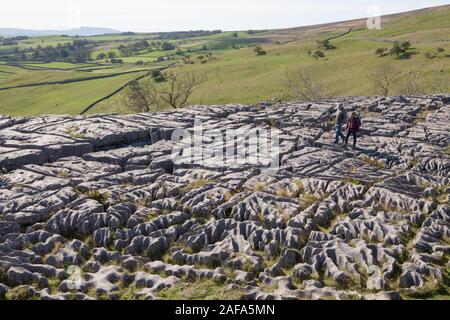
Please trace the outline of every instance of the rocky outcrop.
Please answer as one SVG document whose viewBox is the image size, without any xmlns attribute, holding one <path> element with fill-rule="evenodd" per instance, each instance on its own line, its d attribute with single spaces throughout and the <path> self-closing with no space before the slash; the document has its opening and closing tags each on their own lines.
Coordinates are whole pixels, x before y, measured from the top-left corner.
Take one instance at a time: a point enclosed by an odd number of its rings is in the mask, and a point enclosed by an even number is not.
<svg viewBox="0 0 450 320">
<path fill-rule="evenodd" d="M 432 290 L 448 279 L 450 244 L 450 161 L 449 148 L 450 96 L 442 95 L 404 98 L 370 98 L 362 97 L 332 98 L 317 104 L 295 103 L 260 104 L 253 106 L 234 105 L 213 107 L 194 106 L 181 110 L 149 114 L 92 116 L 86 117 L 52 116 L 29 118 L 0 117 L 0 298 L 14 298 L 18 289 L 27 298 L 56 299 L 126 299 L 135 298 L 158 299 L 162 290 L 189 282 L 204 281 L 221 284 L 240 291 L 244 299 L 351 299 L 400 299 L 402 295 Z M 204 128 L 222 132 L 238 129 L 245 133 L 260 129 L 277 130 L 279 134 L 279 167 L 266 171 L 273 159 L 265 157 L 249 163 L 222 162 L 212 157 L 202 162 L 186 163 L 182 151 L 176 159 L 171 152 L 180 145 L 170 139 L 176 129 L 197 130 L 198 119 Z M 356 151 L 334 142 L 334 105 L 339 102 L 362 115 L 363 129 Z M 210 151 L 222 147 L 217 139 L 209 136 L 204 142 Z M 194 141 L 183 145 L 193 158 L 199 157 Z M 244 133 L 236 142 L 245 141 Z"/>
</svg>

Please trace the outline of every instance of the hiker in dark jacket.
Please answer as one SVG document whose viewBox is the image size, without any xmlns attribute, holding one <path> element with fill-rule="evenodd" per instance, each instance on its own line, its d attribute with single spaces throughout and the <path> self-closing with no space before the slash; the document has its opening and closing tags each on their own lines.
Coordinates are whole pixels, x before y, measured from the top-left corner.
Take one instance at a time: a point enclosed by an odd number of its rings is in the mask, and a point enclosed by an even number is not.
<svg viewBox="0 0 450 320">
<path fill-rule="evenodd" d="M 353 135 L 353 149 L 357 148 L 356 147 L 357 137 L 357 133 L 359 132 L 361 125 L 361 120 L 359 116 L 354 112 L 352 112 L 347 122 L 346 131 L 347 129 L 347 134 L 345 139 L 345 143 L 347 146 L 350 135 Z"/>
<path fill-rule="evenodd" d="M 338 108 L 336 116 L 336 128 L 335 126 L 336 132 L 335 140 L 334 144 L 338 144 L 339 142 L 339 137 L 341 137 L 343 141 L 345 141 L 345 137 L 342 133 L 342 126 L 344 125 L 346 118 L 346 113 L 344 109 L 342 104 L 338 104 L 337 108 Z"/>
</svg>

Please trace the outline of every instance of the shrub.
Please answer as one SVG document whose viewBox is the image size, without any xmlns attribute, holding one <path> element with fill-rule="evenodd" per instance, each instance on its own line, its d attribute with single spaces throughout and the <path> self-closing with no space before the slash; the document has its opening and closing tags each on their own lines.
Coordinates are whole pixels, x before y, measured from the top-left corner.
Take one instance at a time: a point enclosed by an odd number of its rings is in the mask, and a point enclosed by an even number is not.
<svg viewBox="0 0 450 320">
<path fill-rule="evenodd" d="M 325 54 L 320 50 L 317 50 L 313 52 L 312 53 L 310 49 L 309 51 L 309 55 L 317 60 L 321 58 L 325 58 Z"/>
<path fill-rule="evenodd" d="M 155 82 L 162 82 L 166 81 L 166 79 L 163 73 L 159 70 L 153 70 L 151 73 L 151 77 L 153 78 Z"/>
<path fill-rule="evenodd" d="M 316 41 L 318 50 L 322 49 L 323 50 L 333 50 L 337 48 L 328 40 L 318 40 Z"/>
<path fill-rule="evenodd" d="M 317 102 L 317 101 L 321 100 L 327 96 L 324 84 L 310 71 L 298 68 L 298 69 L 294 71 L 287 74 L 287 81 L 286 85 L 294 96 L 303 101 Z"/>
<path fill-rule="evenodd" d="M 30 287 L 26 285 L 20 285 L 22 286 L 15 287 L 11 289 L 7 292 L 5 297 L 7 301 L 8 300 L 25 300 L 30 298 L 29 292 L 31 291 L 29 289 Z"/>
<path fill-rule="evenodd" d="M 258 57 L 259 56 L 266 55 L 266 51 L 262 50 L 261 50 L 257 52 Z"/>
<path fill-rule="evenodd" d="M 428 59 L 432 59 L 436 58 L 440 56 L 440 54 L 445 52 L 445 49 L 441 47 L 436 48 L 436 51 L 433 51 L 425 53 L 425 55 Z"/>
<path fill-rule="evenodd" d="M 436 53 L 434 52 L 429 52 L 425 53 L 426 58 L 431 59 L 433 59 L 437 57 Z"/>
<path fill-rule="evenodd" d="M 91 190 L 87 192 L 86 195 L 87 196 L 92 199 L 104 205 L 106 204 L 109 198 L 109 194 L 107 192 L 103 192 L 99 190 Z"/>
<path fill-rule="evenodd" d="M 408 58 L 412 55 L 411 46 L 410 42 L 406 41 L 400 43 L 399 42 L 395 42 L 389 52 L 392 56 L 396 56 L 398 58 Z"/>
<path fill-rule="evenodd" d="M 263 50 L 261 46 L 256 46 L 254 50 L 257 54 L 259 56 L 266 55 L 266 51 Z"/>
<path fill-rule="evenodd" d="M 116 58 L 117 56 L 116 52 L 112 51 L 109 51 L 107 54 L 109 59 Z"/>
<path fill-rule="evenodd" d="M 300 209 L 303 210 L 304 210 L 310 207 L 311 205 L 320 200 L 316 195 L 310 194 L 301 194 L 300 197 L 300 203 L 301 201 Z"/>
<path fill-rule="evenodd" d="M 107 54 L 102 52 L 103 53 L 99 53 L 96 58 L 96 60 L 105 60 L 108 56 Z"/>
<path fill-rule="evenodd" d="M 172 44 L 168 42 L 163 42 L 161 46 L 161 50 L 164 51 L 174 50 L 175 48 L 176 47 Z"/>
<path fill-rule="evenodd" d="M 388 48 L 382 47 L 381 48 L 377 48 L 375 51 L 375 54 L 381 57 L 386 56 L 388 51 Z"/>
<path fill-rule="evenodd" d="M 185 186 L 184 191 L 189 191 L 195 189 L 200 188 L 211 182 L 209 179 L 198 179 L 191 182 L 187 185 Z"/>
</svg>

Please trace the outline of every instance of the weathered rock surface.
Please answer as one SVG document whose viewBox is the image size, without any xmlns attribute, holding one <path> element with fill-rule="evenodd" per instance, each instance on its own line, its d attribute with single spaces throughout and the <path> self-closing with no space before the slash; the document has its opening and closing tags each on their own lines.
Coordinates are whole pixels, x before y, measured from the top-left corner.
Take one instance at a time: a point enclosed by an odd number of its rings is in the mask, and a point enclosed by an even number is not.
<svg viewBox="0 0 450 320">
<path fill-rule="evenodd" d="M 402 295 L 435 288 L 448 279 L 450 248 L 450 95 L 402 98 L 334 98 L 317 104 L 285 103 L 250 106 L 192 107 L 177 111 L 122 116 L 108 115 L 87 117 L 53 116 L 16 119 L 3 116 L 0 126 L 0 218 L 0 299 L 18 297 L 49 299 L 126 299 L 133 298 L 158 299 L 161 291 L 187 282 L 210 281 L 241 291 L 245 299 L 400 299 Z M 170 139 L 176 129 L 195 130 L 196 120 L 201 120 L 204 129 L 242 129 L 245 133 L 260 128 L 278 128 L 280 135 L 279 167 L 273 172 L 264 171 L 267 158 L 253 164 L 221 163 L 213 160 L 192 164 L 177 161 L 171 155 L 176 143 Z M 334 136 L 333 120 L 336 102 L 343 102 L 347 109 L 360 111 L 363 121 L 363 131 L 356 150 L 333 144 Z M 205 142 L 212 150 L 220 145 L 212 138 Z"/>
</svg>

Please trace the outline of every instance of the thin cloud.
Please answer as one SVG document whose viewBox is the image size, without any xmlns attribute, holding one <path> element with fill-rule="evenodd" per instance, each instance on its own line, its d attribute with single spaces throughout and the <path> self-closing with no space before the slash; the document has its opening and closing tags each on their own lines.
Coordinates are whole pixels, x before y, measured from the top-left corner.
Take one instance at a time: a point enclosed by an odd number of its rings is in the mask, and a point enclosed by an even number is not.
<svg viewBox="0 0 450 320">
<path fill-rule="evenodd" d="M 368 15 L 368 8 L 374 5 L 378 6 L 383 14 L 411 10 L 420 8 L 447 4 L 447 1 L 401 0 L 397 1 L 385 0 L 349 0 L 345 1 L 317 0 L 313 2 L 306 0 L 230 0 L 226 1 L 212 0 L 138 0 L 100 0 L 96 1 L 88 0 L 61 0 L 57 2 L 50 0 L 22 0 L 3 4 L 0 13 L 0 27 L 16 27 L 36 29 L 61 29 L 82 26 L 95 26 L 108 27 L 128 31 L 163 31 L 205 29 L 214 29 L 231 30 L 277 28 L 289 27 L 306 25 L 364 17 Z"/>
</svg>

